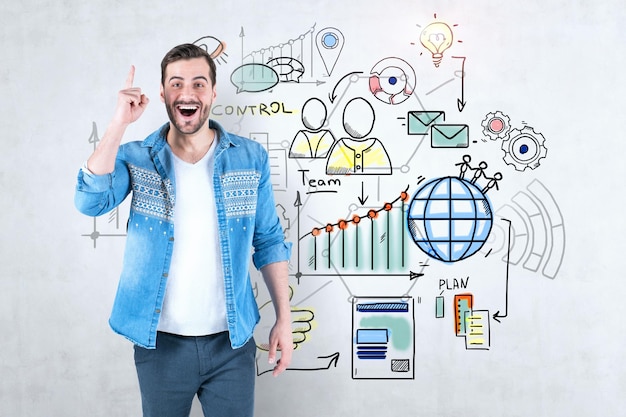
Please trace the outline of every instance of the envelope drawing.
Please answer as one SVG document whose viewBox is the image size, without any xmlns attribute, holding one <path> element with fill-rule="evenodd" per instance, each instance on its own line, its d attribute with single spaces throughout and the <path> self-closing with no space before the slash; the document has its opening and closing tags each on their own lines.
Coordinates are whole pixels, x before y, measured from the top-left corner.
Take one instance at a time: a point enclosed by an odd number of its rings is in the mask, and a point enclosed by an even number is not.
<svg viewBox="0 0 626 417">
<path fill-rule="evenodd" d="M 431 133 L 431 147 L 436 148 L 450 148 L 469 147 L 469 129 L 468 125 L 460 124 L 436 124 L 432 126 Z"/>
<path fill-rule="evenodd" d="M 408 135 L 427 135 L 429 132 L 432 125 L 436 123 L 445 121 L 445 113 L 442 111 L 409 111 L 407 117 Z"/>
</svg>

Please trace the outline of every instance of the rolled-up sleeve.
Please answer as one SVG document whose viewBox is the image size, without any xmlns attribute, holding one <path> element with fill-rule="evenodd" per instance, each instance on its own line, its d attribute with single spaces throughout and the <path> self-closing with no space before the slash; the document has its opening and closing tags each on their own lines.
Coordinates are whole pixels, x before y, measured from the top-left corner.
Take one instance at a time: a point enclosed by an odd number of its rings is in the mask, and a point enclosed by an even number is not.
<svg viewBox="0 0 626 417">
<path fill-rule="evenodd" d="M 96 175 L 92 173 L 85 167 L 81 168 L 78 173 L 74 200 L 76 208 L 83 214 L 91 216 L 97 216 L 109 212 L 123 202 L 126 197 L 130 192 L 130 176 L 125 163 L 118 159 L 115 166 L 115 170 L 111 173 L 100 175 Z"/>
<path fill-rule="evenodd" d="M 262 172 L 258 190 L 255 229 L 253 240 L 254 251 L 253 256 L 253 262 L 256 268 L 259 269 L 268 264 L 281 261 L 287 261 L 290 259 L 292 246 L 290 242 L 285 242 L 283 229 L 276 211 L 275 203 L 271 181 L 270 168 L 269 161 L 267 153 L 264 153 Z"/>
</svg>

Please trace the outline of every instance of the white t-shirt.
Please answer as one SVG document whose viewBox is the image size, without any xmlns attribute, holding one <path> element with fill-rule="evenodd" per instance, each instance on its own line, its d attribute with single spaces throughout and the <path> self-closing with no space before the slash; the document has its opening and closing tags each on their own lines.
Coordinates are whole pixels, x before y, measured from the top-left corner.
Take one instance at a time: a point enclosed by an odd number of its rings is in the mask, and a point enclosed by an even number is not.
<svg viewBox="0 0 626 417">
<path fill-rule="evenodd" d="M 194 164 L 187 163 L 174 155 L 174 162 L 176 193 L 176 201 L 174 213 L 174 246 L 162 311 L 158 327 L 159 331 L 188 336 L 199 336 L 212 334 L 227 330 L 224 282 L 213 183 L 214 154 L 217 140 L 214 140 L 208 152 L 201 160 Z"/>
</svg>

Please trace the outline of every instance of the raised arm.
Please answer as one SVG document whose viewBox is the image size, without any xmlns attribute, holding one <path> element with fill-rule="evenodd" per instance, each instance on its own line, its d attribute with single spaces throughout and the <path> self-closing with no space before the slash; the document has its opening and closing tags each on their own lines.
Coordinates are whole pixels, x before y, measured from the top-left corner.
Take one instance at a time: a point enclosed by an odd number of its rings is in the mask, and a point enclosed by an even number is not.
<svg viewBox="0 0 626 417">
<path fill-rule="evenodd" d="M 115 165 L 116 155 L 124 133 L 127 127 L 141 116 L 148 104 L 149 100 L 142 92 L 140 88 L 133 86 L 135 71 L 135 67 L 131 66 L 124 88 L 118 94 L 118 98 L 114 116 L 107 128 L 103 137 L 94 151 L 87 161 L 87 167 L 94 175 L 101 175 L 113 172 Z"/>
</svg>

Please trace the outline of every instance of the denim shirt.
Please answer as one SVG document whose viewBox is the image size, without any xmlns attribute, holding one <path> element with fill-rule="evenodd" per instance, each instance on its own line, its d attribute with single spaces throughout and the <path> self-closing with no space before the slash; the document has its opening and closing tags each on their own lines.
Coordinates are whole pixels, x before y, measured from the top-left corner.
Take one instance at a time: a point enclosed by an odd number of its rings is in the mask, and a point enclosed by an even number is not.
<svg viewBox="0 0 626 417">
<path fill-rule="evenodd" d="M 132 192 L 132 196 L 123 266 L 118 288 L 109 322 L 112 329 L 143 348 L 155 348 L 157 328 L 162 307 L 174 241 L 173 213 L 176 207 L 176 189 L 172 153 L 166 142 L 169 122 L 142 141 L 129 142 L 120 146 L 113 173 L 95 176 L 86 170 L 79 170 L 75 196 L 76 207 L 85 215 L 96 216 L 109 212 L 117 206 Z M 216 149 L 213 179 L 221 250 L 223 265 L 228 330 L 232 348 L 242 347 L 250 338 L 260 318 L 251 283 L 248 268 L 251 252 L 255 267 L 259 269 L 270 263 L 289 260 L 291 253 L 291 244 L 284 241 L 283 231 L 275 207 L 267 152 L 260 144 L 245 138 L 227 133 L 219 123 L 209 120 L 209 126 L 217 131 L 218 144 Z"/>
</svg>

